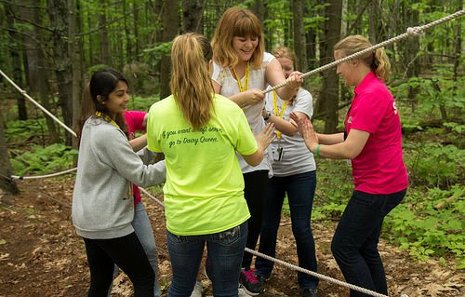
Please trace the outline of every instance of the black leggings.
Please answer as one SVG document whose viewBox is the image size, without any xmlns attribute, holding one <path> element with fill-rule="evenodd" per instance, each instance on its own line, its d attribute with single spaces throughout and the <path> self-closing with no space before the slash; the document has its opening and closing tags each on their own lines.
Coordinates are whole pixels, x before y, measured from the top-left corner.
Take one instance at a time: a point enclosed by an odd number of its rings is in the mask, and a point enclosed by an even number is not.
<svg viewBox="0 0 465 297">
<path fill-rule="evenodd" d="M 87 297 L 106 297 L 113 279 L 114 264 L 117 264 L 128 276 L 133 284 L 135 293 L 135 297 L 154 297 L 154 283 L 155 275 L 143 248 L 134 232 L 124 237 L 109 239 L 90 239 L 84 238 L 91 278 L 91 283 Z"/>
<path fill-rule="evenodd" d="M 260 233 L 262 222 L 265 194 L 269 180 L 267 170 L 261 170 L 243 174 L 245 183 L 244 194 L 251 216 L 248 222 L 248 233 L 246 247 L 251 249 L 255 249 Z M 250 268 L 252 261 L 252 254 L 245 252 L 243 257 L 242 266 L 244 268 Z"/>
</svg>

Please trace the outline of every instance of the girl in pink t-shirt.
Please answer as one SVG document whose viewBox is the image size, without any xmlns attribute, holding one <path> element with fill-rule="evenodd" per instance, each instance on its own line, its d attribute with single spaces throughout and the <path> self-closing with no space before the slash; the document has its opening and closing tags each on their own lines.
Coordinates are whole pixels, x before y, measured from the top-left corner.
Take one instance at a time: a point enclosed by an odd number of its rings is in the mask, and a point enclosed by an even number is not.
<svg viewBox="0 0 465 297">
<path fill-rule="evenodd" d="M 408 186 L 408 177 L 402 154 L 402 139 L 400 118 L 392 95 L 384 83 L 388 78 L 390 66 L 389 61 L 383 49 L 378 49 L 337 66 L 337 72 L 344 80 L 348 86 L 354 87 L 354 97 L 346 117 L 344 133 L 330 134 L 317 134 L 308 119 L 299 120 L 298 123 L 308 149 L 316 155 L 336 159 L 351 159 L 354 184 L 354 191 L 343 213 L 332 241 L 332 252 L 347 282 L 387 295 L 387 285 L 383 265 L 377 246 L 384 217 L 403 200 Z M 354 35 L 339 41 L 334 48 L 334 56 L 337 60 L 371 47 L 371 43 L 364 36 Z M 350 297 L 367 295 L 351 290 Z"/>
</svg>

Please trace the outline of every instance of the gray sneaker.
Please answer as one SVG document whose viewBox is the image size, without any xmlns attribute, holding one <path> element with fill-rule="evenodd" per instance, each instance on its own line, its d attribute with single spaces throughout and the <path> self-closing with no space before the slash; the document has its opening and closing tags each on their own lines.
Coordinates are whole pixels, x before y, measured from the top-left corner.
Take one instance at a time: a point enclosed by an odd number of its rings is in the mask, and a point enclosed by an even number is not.
<svg viewBox="0 0 465 297">
<path fill-rule="evenodd" d="M 243 286 L 239 284 L 238 293 L 238 297 L 252 297 L 251 295 L 247 294 L 243 287 L 241 287 Z"/>
<path fill-rule="evenodd" d="M 307 289 L 301 289 L 300 293 L 301 293 L 300 297 L 317 297 L 317 289 L 311 289 L 305 288 Z"/>
<path fill-rule="evenodd" d="M 194 288 L 190 296 L 191 297 L 202 297 L 203 289 L 203 288 L 202 284 L 198 281 L 196 281 Z"/>
</svg>

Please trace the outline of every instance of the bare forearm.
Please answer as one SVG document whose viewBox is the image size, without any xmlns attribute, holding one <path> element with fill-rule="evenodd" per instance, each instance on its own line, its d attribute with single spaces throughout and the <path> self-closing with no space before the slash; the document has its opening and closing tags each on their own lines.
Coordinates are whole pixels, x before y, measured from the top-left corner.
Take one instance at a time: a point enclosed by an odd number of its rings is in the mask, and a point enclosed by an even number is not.
<svg viewBox="0 0 465 297">
<path fill-rule="evenodd" d="M 331 145 L 341 143 L 344 141 L 344 133 L 328 134 L 321 134 L 317 133 L 318 140 L 320 144 Z"/>
<path fill-rule="evenodd" d="M 282 133 L 289 136 L 293 136 L 298 131 L 297 127 L 293 125 L 288 121 L 281 118 L 272 114 L 271 113 L 268 119 L 268 122 L 273 123 L 276 129 L 280 131 Z"/>
<path fill-rule="evenodd" d="M 136 152 L 142 149 L 143 148 L 147 145 L 147 138 L 146 134 L 145 134 L 141 136 L 131 140 L 129 142 L 134 151 Z"/>
<path fill-rule="evenodd" d="M 336 159 L 351 159 L 354 157 L 352 152 L 348 149 L 344 143 L 339 143 L 337 144 L 329 145 L 321 144 L 315 145 L 310 148 L 310 151 L 315 155 L 316 155 L 327 158 Z"/>
</svg>

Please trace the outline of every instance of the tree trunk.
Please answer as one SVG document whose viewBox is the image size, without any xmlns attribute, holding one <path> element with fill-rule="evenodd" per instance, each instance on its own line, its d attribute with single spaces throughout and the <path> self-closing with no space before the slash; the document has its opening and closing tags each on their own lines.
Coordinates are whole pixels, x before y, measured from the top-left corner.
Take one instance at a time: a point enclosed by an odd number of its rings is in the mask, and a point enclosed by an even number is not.
<svg viewBox="0 0 465 297">
<path fill-rule="evenodd" d="M 24 45 L 27 58 L 28 83 L 28 87 L 26 88 L 32 97 L 38 99 L 38 100 L 44 108 L 52 112 L 52 104 L 50 96 L 50 90 L 46 60 L 43 51 L 42 47 L 44 43 L 42 39 L 43 34 L 41 34 L 39 26 L 41 26 L 42 22 L 40 14 L 40 7 L 36 5 L 36 0 L 28 0 L 23 2 L 24 5 L 20 6 L 20 12 L 21 18 L 29 23 L 38 24 L 27 31 L 27 38 L 24 38 Z M 44 114 L 49 135 L 48 143 L 58 143 L 60 139 L 56 123 L 48 116 Z"/>
<path fill-rule="evenodd" d="M 263 0 L 255 0 L 253 5 L 251 8 L 251 9 L 261 22 L 263 24 L 265 20 L 265 5 Z"/>
<path fill-rule="evenodd" d="M 71 62 L 72 76 L 71 84 L 72 86 L 71 96 L 72 104 L 72 115 L 73 123 L 72 127 L 74 131 L 77 131 L 79 118 L 81 113 L 81 90 L 83 89 L 82 82 L 82 65 L 81 61 L 82 45 L 82 39 L 78 35 L 80 24 L 80 8 L 75 0 L 68 0 L 69 20 L 69 50 Z M 78 145 L 76 136 L 72 140 L 72 144 L 76 149 Z"/>
<path fill-rule="evenodd" d="M 12 78 L 16 84 L 20 85 L 24 85 L 24 81 L 22 73 L 21 61 L 20 48 L 21 46 L 18 41 L 20 37 L 18 35 L 15 28 L 15 20 L 13 8 L 9 2 L 5 2 L 4 4 L 6 15 L 6 22 L 8 27 L 8 31 L 10 40 L 10 55 L 12 63 Z M 16 96 L 16 100 L 18 109 L 18 120 L 28 120 L 27 111 L 25 97 L 21 94 L 19 92 L 15 92 Z"/>
<path fill-rule="evenodd" d="M 378 43 L 381 41 L 385 38 L 383 33 L 382 10 L 380 0 L 371 0 L 369 4 L 368 11 L 369 9 L 369 23 L 368 32 L 369 38 L 373 45 L 374 44 Z"/>
<path fill-rule="evenodd" d="M 48 10 L 50 19 L 51 27 L 53 31 L 52 35 L 54 59 L 55 73 L 57 82 L 59 102 L 62 112 L 64 123 L 67 127 L 72 127 L 73 123 L 72 77 L 73 73 L 72 70 L 68 44 L 69 36 L 69 15 L 68 6 L 66 2 L 59 0 L 48 0 Z M 72 145 L 72 135 L 67 132 L 65 134 L 65 141 L 66 145 Z"/>
<path fill-rule="evenodd" d="M 453 80 L 456 82 L 458 78 L 459 74 L 459 69 L 461 57 L 462 41 L 462 34 L 461 36 L 462 29 L 461 22 L 457 20 L 455 23 L 454 29 L 455 33 L 455 53 L 454 57 L 453 76 Z M 455 10 L 458 11 L 463 9 L 463 0 L 456 0 L 455 6 Z"/>
<path fill-rule="evenodd" d="M 201 0 L 182 0 L 183 10 L 183 32 L 192 32 L 203 33 L 203 27 L 202 25 L 204 6 L 205 1 Z"/>
<path fill-rule="evenodd" d="M 138 55 L 140 52 L 141 45 L 143 40 L 139 40 L 139 10 L 136 4 L 136 0 L 132 1 L 133 20 L 133 24 L 134 42 L 135 49 L 133 52 L 132 60 L 137 62 L 138 58 Z"/>
<path fill-rule="evenodd" d="M 406 40 L 404 44 L 402 53 L 401 64 L 405 66 L 404 72 L 407 78 L 418 77 L 420 73 L 420 64 L 418 52 L 420 47 L 419 42 L 419 38 L 411 38 Z M 416 26 L 419 21 L 419 12 L 416 10 L 412 10 L 409 4 L 403 3 L 402 8 L 405 27 Z M 409 86 L 407 96 L 411 105 L 412 112 L 414 112 L 417 104 L 417 100 L 416 97 L 419 92 L 419 87 L 415 87 Z"/>
<path fill-rule="evenodd" d="M 14 180 L 10 178 L 12 174 L 11 164 L 5 138 L 4 127 L 4 121 L 2 113 L 0 113 L 0 188 L 6 192 L 10 194 L 14 194 L 15 195 L 19 193 L 19 189 L 18 189 Z"/>
<path fill-rule="evenodd" d="M 324 113 L 325 128 L 324 133 L 334 133 L 338 124 L 338 110 L 339 84 L 335 69 L 334 68 L 323 73 L 323 81 L 315 113 L 316 114 Z M 342 5 L 342 0 L 331 0 L 329 5 L 325 9 L 324 38 L 322 44 L 322 48 L 320 52 L 320 62 L 322 66 L 332 61 L 333 53 L 333 47 L 340 40 Z"/>
<path fill-rule="evenodd" d="M 178 34 L 179 22 L 179 5 L 178 1 L 174 0 L 166 0 L 162 16 L 163 27 L 162 42 L 168 42 L 172 41 L 174 37 Z M 169 84 L 171 72 L 171 63 L 169 54 L 164 54 L 161 60 L 160 73 L 160 99 L 165 98 L 171 94 L 171 91 L 169 87 Z"/>
<path fill-rule="evenodd" d="M 306 38 L 303 25 L 304 23 L 303 18 L 304 4 L 304 0 L 292 0 L 293 7 L 292 8 L 293 13 L 294 45 L 294 50 L 296 54 L 297 58 L 297 69 L 300 71 L 307 71 L 308 68 L 306 46 Z"/>
<path fill-rule="evenodd" d="M 99 28 L 100 42 L 100 60 L 102 64 L 108 65 L 112 65 L 109 47 L 109 42 L 107 26 L 106 9 L 107 5 L 106 4 L 106 0 L 100 0 L 101 8 L 100 6 L 99 21 L 100 30 Z"/>
</svg>

